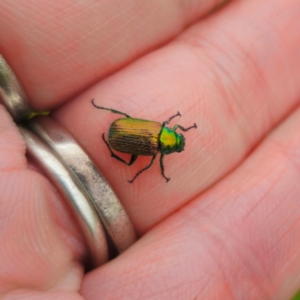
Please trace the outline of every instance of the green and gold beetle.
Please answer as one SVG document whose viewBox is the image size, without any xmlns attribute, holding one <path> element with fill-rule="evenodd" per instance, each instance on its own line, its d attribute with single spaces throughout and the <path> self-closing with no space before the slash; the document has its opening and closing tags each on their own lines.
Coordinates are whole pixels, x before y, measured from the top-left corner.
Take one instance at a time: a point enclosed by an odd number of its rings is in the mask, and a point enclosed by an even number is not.
<svg viewBox="0 0 300 300">
<path fill-rule="evenodd" d="M 131 183 L 143 172 L 151 167 L 158 153 L 161 153 L 160 160 L 161 173 L 168 183 L 170 179 L 164 175 L 164 155 L 184 151 L 185 139 L 183 135 L 175 131 L 179 128 L 183 131 L 187 131 L 193 128 L 197 128 L 196 124 L 186 128 L 176 124 L 173 128 L 165 127 L 174 117 L 181 116 L 179 112 L 162 123 L 141 119 L 133 118 L 125 113 L 114 109 L 97 106 L 92 98 L 92 105 L 99 109 L 107 110 L 111 112 L 125 116 L 125 118 L 121 118 L 116 120 L 110 125 L 108 137 L 108 141 L 106 141 L 104 132 L 102 137 L 110 152 L 112 157 L 125 164 L 131 166 L 136 160 L 138 156 L 152 156 L 152 159 L 149 165 L 140 170 L 129 182 Z M 112 151 L 112 148 L 120 152 L 132 154 L 129 164 Z"/>
</svg>

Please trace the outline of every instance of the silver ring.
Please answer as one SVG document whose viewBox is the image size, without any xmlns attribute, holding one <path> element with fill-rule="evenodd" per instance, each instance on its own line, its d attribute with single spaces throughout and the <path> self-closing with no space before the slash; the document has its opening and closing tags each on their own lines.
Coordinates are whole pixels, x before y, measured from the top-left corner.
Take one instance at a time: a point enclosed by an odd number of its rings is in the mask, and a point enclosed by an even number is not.
<svg viewBox="0 0 300 300">
<path fill-rule="evenodd" d="M 74 182 L 73 177 L 56 156 L 52 152 L 41 140 L 28 130 L 20 126 L 19 128 L 25 140 L 28 153 L 31 157 L 41 168 L 45 173 L 49 179 L 53 182 L 60 192 L 69 203 L 82 229 L 87 241 L 94 261 L 93 260 L 94 265 L 98 266 L 108 261 L 108 250 L 106 238 L 102 225 L 93 207 L 87 199 L 85 194 L 78 187 L 76 182 Z"/>
<path fill-rule="evenodd" d="M 32 119 L 28 124 L 32 131 L 23 127 L 19 127 L 26 143 L 28 152 L 35 160 L 64 196 L 72 208 L 85 235 L 96 265 L 104 264 L 109 258 L 107 242 L 112 242 L 119 254 L 124 251 L 137 240 L 133 225 L 117 197 L 89 157 L 62 125 L 47 116 Z M 12 70 L 0 54 L 0 99 L 16 122 L 22 122 L 27 121 L 32 112 L 24 92 Z"/>
<path fill-rule="evenodd" d="M 0 99 L 13 118 L 17 123 L 28 119 L 32 111 L 29 106 L 26 95 L 22 87 L 18 81 L 13 71 L 6 62 L 4 58 L 0 54 Z"/>
<path fill-rule="evenodd" d="M 28 123 L 29 128 L 45 142 L 56 154 L 64 164 L 68 170 L 70 170 L 81 186 L 86 192 L 90 201 L 94 206 L 108 234 L 119 253 L 124 251 L 136 241 L 136 234 L 133 226 L 129 218 L 120 202 L 93 162 L 84 151 L 67 131 L 67 130 L 49 116 L 45 117 L 39 116 Z"/>
</svg>

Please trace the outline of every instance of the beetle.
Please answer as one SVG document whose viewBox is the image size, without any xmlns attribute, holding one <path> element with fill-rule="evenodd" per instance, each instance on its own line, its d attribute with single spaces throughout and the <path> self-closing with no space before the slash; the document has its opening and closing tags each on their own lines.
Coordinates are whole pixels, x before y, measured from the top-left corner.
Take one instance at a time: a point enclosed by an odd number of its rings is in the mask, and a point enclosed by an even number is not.
<svg viewBox="0 0 300 300">
<path fill-rule="evenodd" d="M 132 180 L 127 180 L 131 183 L 143 172 L 150 168 L 154 162 L 156 157 L 160 152 L 160 162 L 161 174 L 166 180 L 167 183 L 171 178 L 166 177 L 164 171 L 164 155 L 183 151 L 185 146 L 185 138 L 182 134 L 175 132 L 178 128 L 185 132 L 193 128 L 197 128 L 195 122 L 192 126 L 185 128 L 177 124 L 173 128 L 165 127 L 174 118 L 182 115 L 178 112 L 162 123 L 143 119 L 133 118 L 129 115 L 123 112 L 117 110 L 96 105 L 93 98 L 91 101 L 92 105 L 98 109 L 108 110 L 113 113 L 125 116 L 125 118 L 120 118 L 114 121 L 110 126 L 108 136 L 108 142 L 105 138 L 105 133 L 102 134 L 102 138 L 109 150 L 113 158 L 129 166 L 133 165 L 133 164 L 139 156 L 152 156 L 151 163 L 142 169 L 134 176 Z M 132 154 L 131 158 L 129 162 L 127 162 L 115 154 L 112 149 L 125 153 Z"/>
</svg>

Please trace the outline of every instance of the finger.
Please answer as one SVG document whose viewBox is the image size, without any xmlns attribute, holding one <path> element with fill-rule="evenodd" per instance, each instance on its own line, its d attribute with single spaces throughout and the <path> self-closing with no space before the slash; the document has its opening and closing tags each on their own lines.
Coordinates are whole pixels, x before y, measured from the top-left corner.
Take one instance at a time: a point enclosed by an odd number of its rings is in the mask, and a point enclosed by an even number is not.
<svg viewBox="0 0 300 300">
<path fill-rule="evenodd" d="M 138 243 L 117 259 L 88 275 L 82 284 L 82 295 L 89 300 L 96 299 L 100 295 L 105 299 L 228 299 L 250 299 L 290 299 L 300 286 L 300 204 L 299 200 L 300 194 L 299 182 L 300 178 L 300 108 L 291 117 L 266 139 L 263 143 L 239 168 L 209 191 L 203 194 L 141 238 Z"/>
<path fill-rule="evenodd" d="M 83 245 L 83 241 L 66 226 L 67 222 L 75 224 L 66 212 L 54 212 L 50 207 L 63 210 L 58 202 L 57 197 L 50 188 L 50 186 L 41 175 L 29 170 L 16 170 L 9 172 L 0 172 L 0 191 L 1 195 L 0 234 L 0 295 L 8 294 L 16 289 L 22 288 L 35 290 L 62 289 L 60 291 L 77 290 L 82 276 L 82 268 L 76 261 L 86 250 Z M 58 215 L 67 217 L 60 221 L 55 219 Z"/>
<path fill-rule="evenodd" d="M 299 7 L 297 1 L 291 0 L 287 4 L 277 0 L 270 6 L 268 1 L 250 1 L 233 3 L 214 16 L 193 27 L 169 45 L 144 58 L 96 86 L 56 112 L 55 116 L 77 139 L 95 160 L 100 169 L 108 179 L 120 197 L 138 230 L 143 232 L 166 217 L 221 178 L 239 164 L 256 144 L 295 107 L 299 100 L 300 91 L 299 56 L 300 38 L 299 31 L 300 21 L 298 17 Z M 134 166 L 130 168 L 113 159 L 101 137 L 108 129 L 113 120 L 120 117 L 109 112 L 96 109 L 90 102 L 94 97 L 96 104 L 123 111 L 132 116 L 149 120 L 164 121 L 179 110 L 183 116 L 177 122 L 185 127 L 197 123 L 198 128 L 185 133 L 186 139 L 186 150 L 178 155 L 172 154 L 165 157 L 165 173 L 172 178 L 168 185 L 161 176 L 158 163 L 144 173 L 131 185 L 127 181 L 150 162 L 148 158 L 139 158 Z M 259 7 L 260 13 L 254 13 Z"/>
<path fill-rule="evenodd" d="M 0 105 L 0 246 L 0 296 L 15 299 L 27 297 L 33 299 L 36 291 L 58 290 L 58 295 L 77 292 L 82 276 L 82 267 L 74 261 L 82 260 L 87 250 L 84 244 L 84 239 L 76 223 L 75 219 L 58 194 L 40 174 L 28 169 L 25 157 L 25 145 L 19 132 L 13 121 L 4 108 Z"/>
<path fill-rule="evenodd" d="M 23 300 L 27 299 L 34 300 L 50 300 L 54 299 L 59 300 L 66 300 L 64 299 L 73 300 L 82 300 L 82 298 L 78 293 L 66 292 L 61 292 L 63 291 L 57 292 L 49 291 L 43 292 L 35 290 L 30 290 L 20 289 L 16 291 L 13 291 L 9 293 L 10 299 L 19 300 Z"/>
<path fill-rule="evenodd" d="M 28 94 L 32 105 L 37 108 L 44 109 L 60 104 L 68 98 L 75 95 L 109 73 L 113 72 L 148 51 L 167 41 L 173 37 L 189 24 L 204 15 L 222 1 L 220 0 L 198 1 L 162 1 L 152 0 L 141 6 L 139 1 L 103 1 L 75 2 L 70 5 L 66 2 L 56 2 L 50 4 L 46 1 L 13 1 L 7 0 L 0 3 L 0 28 L 5 28 L 1 37 L 0 50 L 13 68 Z"/>
</svg>

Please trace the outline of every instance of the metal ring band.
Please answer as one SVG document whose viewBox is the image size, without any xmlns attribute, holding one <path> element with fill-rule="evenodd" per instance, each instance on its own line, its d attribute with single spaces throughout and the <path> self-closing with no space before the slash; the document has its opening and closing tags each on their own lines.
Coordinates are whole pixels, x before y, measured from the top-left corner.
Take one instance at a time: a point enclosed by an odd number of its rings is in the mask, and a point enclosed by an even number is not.
<svg viewBox="0 0 300 300">
<path fill-rule="evenodd" d="M 0 99 L 13 118 L 17 123 L 28 119 L 32 111 L 29 106 L 26 95 L 22 87 L 18 81 L 12 70 L 0 54 Z"/>
<path fill-rule="evenodd" d="M 94 208 L 87 199 L 85 194 L 81 190 L 74 181 L 73 177 L 56 156 L 40 139 L 31 132 L 23 127 L 19 127 L 20 130 L 25 140 L 28 153 L 31 157 L 41 168 L 45 173 L 49 179 L 53 182 L 60 192 L 68 202 L 74 213 L 82 229 L 87 241 L 94 261 L 93 260 L 94 265 L 98 266 L 108 261 L 108 250 L 106 238 L 102 225 Z"/>
<path fill-rule="evenodd" d="M 45 142 L 56 154 L 64 164 L 71 172 L 77 180 L 83 190 L 85 190 L 90 201 L 94 206 L 108 234 L 119 253 L 124 251 L 136 241 L 136 234 L 132 224 L 122 205 L 93 162 L 85 152 L 68 132 L 67 130 L 49 116 L 46 117 L 40 116 L 31 120 L 28 124 L 29 128 Z"/>
<path fill-rule="evenodd" d="M 33 157 L 70 203 L 82 227 L 87 239 L 97 266 L 106 261 L 108 257 L 107 250 L 107 244 L 102 235 L 98 227 L 100 218 L 109 236 L 112 240 L 118 252 L 122 252 L 128 248 L 136 239 L 136 235 L 132 223 L 115 195 L 94 164 L 66 130 L 56 122 L 48 117 L 44 117 L 30 122 L 31 128 L 39 135 L 43 142 L 39 138 L 29 131 L 23 128 L 20 129 L 25 139 L 29 154 Z M 27 120 L 32 111 L 27 103 L 27 98 L 15 75 L 0 54 L 0 98 L 16 122 L 21 122 Z M 96 210 L 98 221 L 94 220 Z M 80 205 L 77 202 L 81 203 L 89 201 L 91 202 Z M 73 195 L 71 185 L 76 192 Z M 57 161 L 54 163 L 48 163 L 53 160 Z M 68 184 L 63 180 L 67 178 Z M 51 157 L 48 161 L 44 159 Z M 78 164 L 79 161 L 84 164 Z M 52 169 L 55 164 L 56 168 Z"/>
</svg>

